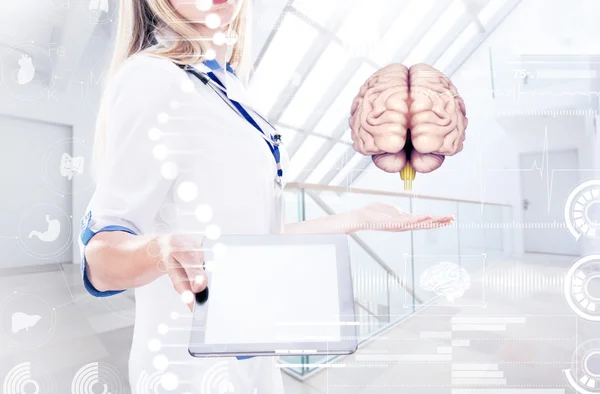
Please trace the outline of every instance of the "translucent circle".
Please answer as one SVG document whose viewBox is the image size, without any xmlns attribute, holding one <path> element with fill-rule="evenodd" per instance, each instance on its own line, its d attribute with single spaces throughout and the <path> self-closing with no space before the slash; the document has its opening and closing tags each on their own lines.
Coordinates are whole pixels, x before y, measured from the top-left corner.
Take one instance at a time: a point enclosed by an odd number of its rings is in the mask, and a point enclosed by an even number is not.
<svg viewBox="0 0 600 394">
<path fill-rule="evenodd" d="M 595 205 L 600 203 L 600 180 L 593 180 L 582 183 L 570 193 L 565 204 L 564 211 L 564 218 L 567 228 L 573 237 L 577 240 L 583 236 L 596 239 L 600 238 L 600 224 L 598 219 Z"/>
<path fill-rule="evenodd" d="M 178 174 L 178 167 L 176 163 L 172 162 L 165 162 L 161 167 L 161 173 L 164 178 L 168 180 L 173 180 L 177 178 Z"/>
<path fill-rule="evenodd" d="M 166 273 L 168 270 L 168 263 L 164 260 L 159 260 L 157 263 L 157 270 L 162 273 Z"/>
<path fill-rule="evenodd" d="M 156 352 L 160 350 L 161 346 L 161 342 L 157 339 L 151 339 L 148 344 L 148 349 L 153 352 Z"/>
<path fill-rule="evenodd" d="M 214 60 L 216 57 L 216 53 L 214 49 L 210 48 L 208 49 L 207 49 L 204 55 L 207 60 Z"/>
<path fill-rule="evenodd" d="M 586 220 L 595 226 L 596 226 L 600 225 L 600 200 L 596 200 L 591 202 L 586 206 L 584 213 L 585 211 L 585 216 Z"/>
<path fill-rule="evenodd" d="M 218 46 L 225 44 L 226 38 L 224 33 L 222 32 L 216 32 L 213 37 L 213 43 Z"/>
<path fill-rule="evenodd" d="M 158 122 L 162 124 L 166 124 L 169 120 L 169 116 L 167 113 L 163 112 L 159 114 L 157 118 Z"/>
<path fill-rule="evenodd" d="M 212 14 L 207 15 L 205 22 L 206 26 L 211 29 L 215 29 L 221 25 L 221 19 L 219 15 L 215 13 L 210 13 Z"/>
<path fill-rule="evenodd" d="M 205 223 L 210 221 L 213 215 L 213 213 L 212 209 L 209 205 L 205 204 L 200 204 L 202 205 L 197 206 L 195 210 L 195 215 L 197 219 L 201 222 Z"/>
<path fill-rule="evenodd" d="M 591 352 L 593 353 L 589 354 L 585 361 L 586 368 L 590 375 L 597 377 L 600 376 L 600 352 Z"/>
<path fill-rule="evenodd" d="M 196 0 L 195 4 L 197 9 L 201 11 L 207 11 L 211 9 L 213 3 L 212 0 Z"/>
<path fill-rule="evenodd" d="M 206 237 L 212 240 L 215 240 L 219 238 L 221 234 L 221 230 L 219 226 L 212 224 L 213 225 L 208 225 L 206 228 Z"/>
<path fill-rule="evenodd" d="M 589 255 L 579 259 L 568 270 L 564 280 L 564 286 L 563 291 L 569 306 L 577 315 L 585 320 L 599 322 L 600 320 L 600 313 L 598 312 L 600 301 L 596 296 L 596 292 L 590 295 L 590 285 L 597 283 L 596 279 L 600 274 L 600 254 L 598 255 Z"/>
<path fill-rule="evenodd" d="M 164 389 L 168 391 L 172 391 L 178 388 L 179 382 L 178 378 L 175 374 L 171 373 L 167 373 L 161 376 L 161 384 Z"/>
<path fill-rule="evenodd" d="M 596 302 L 600 301 L 600 274 L 594 274 L 589 276 L 587 280 L 584 280 L 583 288 L 584 292 L 584 296 L 588 297 L 590 301 L 594 301 Z"/>
<path fill-rule="evenodd" d="M 149 256 L 156 257 L 160 256 L 162 252 L 161 246 L 157 240 L 153 240 L 155 241 L 150 242 L 147 247 L 147 252 Z"/>
<path fill-rule="evenodd" d="M 185 202 L 190 202 L 196 198 L 198 193 L 198 189 L 195 183 L 189 181 L 185 181 L 180 184 L 177 191 L 180 198 Z"/>
<path fill-rule="evenodd" d="M 159 215 L 162 220 L 167 223 L 172 223 L 176 221 L 177 219 L 178 213 L 178 209 L 176 205 L 172 203 L 165 203 L 161 208 L 159 212 Z"/>
<path fill-rule="evenodd" d="M 179 318 L 179 313 L 175 312 L 171 312 L 171 314 L 170 315 L 171 319 L 175 320 Z"/>
<path fill-rule="evenodd" d="M 167 369 L 169 365 L 169 361 L 167 357 L 164 355 L 156 355 L 153 360 L 153 364 L 156 370 L 163 371 Z"/>
<path fill-rule="evenodd" d="M 161 131 L 157 128 L 151 128 L 148 132 L 148 136 L 151 141 L 156 141 L 160 139 L 161 135 Z"/>
<path fill-rule="evenodd" d="M 157 330 L 159 334 L 164 335 L 168 333 L 169 329 L 169 327 L 165 324 L 160 324 Z"/>
<path fill-rule="evenodd" d="M 213 246 L 213 254 L 216 256 L 221 255 L 221 256 L 225 254 L 226 252 L 226 247 L 225 245 L 221 243 L 218 243 Z"/>
<path fill-rule="evenodd" d="M 187 291 L 187 290 L 182 293 L 181 294 L 181 298 L 183 302 L 187 304 L 191 303 L 194 299 L 194 295 L 191 291 Z"/>
<path fill-rule="evenodd" d="M 182 91 L 187 92 L 185 93 L 193 92 L 195 87 L 194 84 L 194 82 L 190 79 L 186 79 L 182 81 L 181 86 Z"/>
<path fill-rule="evenodd" d="M 236 32 L 234 31 L 230 31 L 225 38 L 226 40 L 226 44 L 229 46 L 231 46 L 238 42 L 238 36 Z"/>
<path fill-rule="evenodd" d="M 165 160 L 168 155 L 168 149 L 165 145 L 161 144 L 154 146 L 153 153 L 155 158 L 159 160 Z"/>
</svg>

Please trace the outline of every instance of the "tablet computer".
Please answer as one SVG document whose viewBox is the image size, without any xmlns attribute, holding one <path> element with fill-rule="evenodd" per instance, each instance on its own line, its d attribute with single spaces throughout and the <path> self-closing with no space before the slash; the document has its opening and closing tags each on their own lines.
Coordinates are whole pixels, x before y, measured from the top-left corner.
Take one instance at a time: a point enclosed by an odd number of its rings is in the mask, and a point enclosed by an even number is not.
<svg viewBox="0 0 600 394">
<path fill-rule="evenodd" d="M 212 356 L 343 355 L 353 353 L 357 347 L 357 323 L 355 317 L 354 302 L 348 242 L 345 235 L 312 235 L 223 235 L 216 241 L 204 240 L 205 266 L 208 277 L 208 289 L 196 296 L 189 347 L 190 354 L 197 357 Z"/>
</svg>

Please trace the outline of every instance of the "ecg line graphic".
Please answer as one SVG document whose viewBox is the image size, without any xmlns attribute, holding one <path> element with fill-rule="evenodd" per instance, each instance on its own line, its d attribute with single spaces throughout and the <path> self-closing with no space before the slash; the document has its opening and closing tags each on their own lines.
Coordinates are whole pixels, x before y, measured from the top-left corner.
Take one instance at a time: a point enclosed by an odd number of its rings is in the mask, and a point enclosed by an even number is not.
<svg viewBox="0 0 600 394">
<path fill-rule="evenodd" d="M 474 170 L 477 177 L 477 168 L 482 168 L 480 181 L 481 205 L 482 212 L 485 204 L 486 186 L 490 173 L 517 173 L 538 172 L 541 180 L 545 180 L 546 192 L 547 212 L 550 212 L 552 201 L 552 194 L 554 183 L 554 178 L 556 173 L 565 172 L 584 172 L 589 171 L 594 172 L 598 170 L 592 168 L 588 169 L 577 168 L 567 169 L 550 169 L 549 160 L 549 149 L 548 126 L 546 126 L 542 148 L 542 157 L 539 163 L 535 160 L 530 168 L 506 169 L 483 169 L 483 152 L 479 145 L 479 165 Z"/>
</svg>

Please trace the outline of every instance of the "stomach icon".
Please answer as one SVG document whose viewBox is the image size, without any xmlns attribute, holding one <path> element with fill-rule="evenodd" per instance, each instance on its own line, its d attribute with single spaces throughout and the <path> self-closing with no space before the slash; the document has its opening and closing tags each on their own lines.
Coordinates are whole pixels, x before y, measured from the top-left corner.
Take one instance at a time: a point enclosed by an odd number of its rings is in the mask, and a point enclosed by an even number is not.
<svg viewBox="0 0 600 394">
<path fill-rule="evenodd" d="M 28 238 L 37 237 L 40 241 L 47 242 L 51 242 L 55 241 L 58 237 L 60 233 L 60 227 L 61 229 L 60 221 L 56 219 L 51 219 L 50 215 L 46 215 L 46 222 L 48 223 L 48 227 L 46 231 L 42 232 L 34 230 L 30 232 Z"/>
</svg>

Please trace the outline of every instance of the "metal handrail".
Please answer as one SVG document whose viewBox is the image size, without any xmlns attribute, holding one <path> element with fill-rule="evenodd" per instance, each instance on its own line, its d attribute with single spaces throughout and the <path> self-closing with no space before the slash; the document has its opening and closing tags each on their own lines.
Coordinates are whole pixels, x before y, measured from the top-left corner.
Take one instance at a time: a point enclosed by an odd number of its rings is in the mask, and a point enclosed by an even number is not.
<svg viewBox="0 0 600 394">
<path fill-rule="evenodd" d="M 510 207 L 513 205 L 503 203 L 463 199 L 447 198 L 437 196 L 425 195 L 420 195 L 415 193 L 403 192 L 396 192 L 350 187 L 325 185 L 321 184 L 299 183 L 293 182 L 286 185 L 286 189 L 302 189 L 320 191 L 329 191 L 339 193 L 347 193 L 362 194 L 397 197 L 414 198 L 419 198 L 433 200 L 454 202 L 471 203 L 486 205 Z"/>
<path fill-rule="evenodd" d="M 405 288 L 407 292 L 414 295 L 414 292 L 411 286 L 406 283 L 382 258 L 378 256 L 376 252 L 371 248 L 356 234 L 348 234 L 375 262 L 393 278 L 399 282 L 401 286 Z M 333 210 L 313 192 L 307 190 L 308 193 L 317 204 L 322 209 L 329 215 L 336 214 Z M 422 300 L 415 295 L 415 301 L 422 303 Z"/>
<path fill-rule="evenodd" d="M 348 193 L 362 194 L 366 195 L 408 198 L 411 203 L 411 212 L 413 201 L 418 198 L 459 203 L 468 203 L 512 208 L 512 205 L 501 203 L 439 197 L 435 196 L 418 195 L 411 193 L 394 192 L 359 188 L 335 186 L 295 182 L 287 184 L 286 189 L 298 190 L 300 193 L 300 198 L 299 202 L 301 206 L 300 214 L 301 220 L 306 220 L 305 213 L 305 204 L 304 199 L 306 195 L 310 196 L 313 201 L 328 215 L 335 214 L 334 210 L 319 196 L 319 191 L 327 191 L 339 194 Z M 396 281 L 413 297 L 413 303 L 422 307 L 428 305 L 434 301 L 431 300 L 425 301 L 418 297 L 413 290 L 411 285 L 397 274 L 371 247 L 355 234 L 349 234 L 357 243 L 372 259 L 381 268 L 388 274 L 391 279 Z M 387 331 L 415 313 L 415 308 L 412 313 L 395 320 L 391 320 L 372 333 L 369 333 L 369 337 L 360 342 L 359 347 L 370 341 L 373 335 L 377 336 L 381 333 Z M 310 371 L 304 369 L 300 372 L 293 370 L 284 369 L 288 374 L 298 380 L 302 381 L 319 372 L 319 369 Z M 355 304 L 358 308 L 366 311 L 369 316 L 377 318 L 377 316 L 358 300 L 355 300 Z M 340 357 L 329 358 L 327 362 L 329 362 Z M 303 360 L 302 363 L 307 363 L 307 360 Z"/>
</svg>

